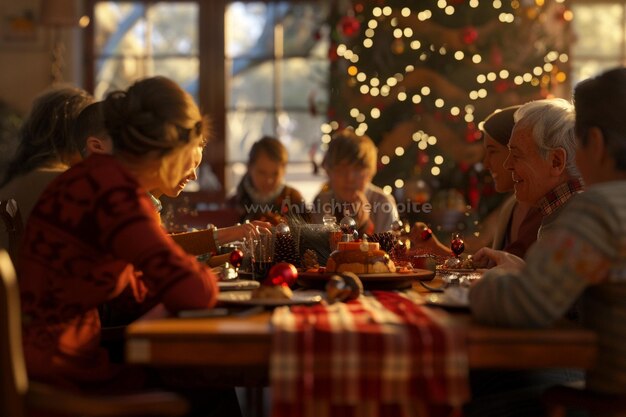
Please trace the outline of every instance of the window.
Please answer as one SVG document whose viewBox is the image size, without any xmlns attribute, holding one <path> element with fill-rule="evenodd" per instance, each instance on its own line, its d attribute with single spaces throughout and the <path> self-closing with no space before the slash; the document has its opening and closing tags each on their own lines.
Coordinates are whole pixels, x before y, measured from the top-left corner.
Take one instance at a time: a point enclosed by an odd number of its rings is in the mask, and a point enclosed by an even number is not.
<svg viewBox="0 0 626 417">
<path fill-rule="evenodd" d="M 601 71 L 620 65 L 626 64 L 626 1 L 622 0 L 618 1 L 596 2 L 578 0 L 570 4 L 574 17 L 573 22 L 574 37 L 571 48 L 571 54 L 572 59 L 571 74 L 572 85 Z"/>
<path fill-rule="evenodd" d="M 329 6 L 326 2 L 247 2 L 235 1 L 228 4 L 226 10 L 225 40 L 227 91 L 226 109 L 227 127 L 227 167 L 226 184 L 233 189 L 246 170 L 245 164 L 251 144 L 266 134 L 280 139 L 288 149 L 290 157 L 288 180 L 299 188 L 310 200 L 318 190 L 320 179 L 311 178 L 312 164 L 310 160 L 316 152 L 321 135 L 320 127 L 325 122 L 328 99 L 328 34 L 324 24 L 327 17 Z M 313 192 L 307 196 L 306 190 Z"/>
<path fill-rule="evenodd" d="M 328 31 L 324 26 L 330 6 L 323 1 L 229 1 L 225 0 L 152 2 L 139 0 L 130 2 L 91 1 L 90 14 L 93 23 L 87 30 L 86 55 L 91 58 L 87 66 L 86 85 L 101 99 L 108 91 L 126 88 L 137 78 L 154 75 L 165 75 L 175 80 L 195 97 L 204 112 L 209 113 L 214 123 L 214 141 L 205 154 L 196 188 L 220 198 L 232 191 L 245 171 L 245 163 L 251 144 L 264 135 L 274 136 L 282 140 L 290 152 L 290 164 L 287 170 L 287 180 L 297 187 L 315 193 L 322 179 L 313 177 L 310 157 L 314 154 L 321 135 L 320 126 L 325 121 L 327 101 L 328 54 Z"/>
<path fill-rule="evenodd" d="M 198 27 L 198 5 L 193 2 L 166 3 L 120 2 L 103 1 L 95 3 L 94 14 L 94 93 L 99 98 L 104 96 L 108 91 L 126 88 L 136 79 L 156 74 L 167 76 L 177 82 L 198 99 L 199 50 Z"/>
</svg>

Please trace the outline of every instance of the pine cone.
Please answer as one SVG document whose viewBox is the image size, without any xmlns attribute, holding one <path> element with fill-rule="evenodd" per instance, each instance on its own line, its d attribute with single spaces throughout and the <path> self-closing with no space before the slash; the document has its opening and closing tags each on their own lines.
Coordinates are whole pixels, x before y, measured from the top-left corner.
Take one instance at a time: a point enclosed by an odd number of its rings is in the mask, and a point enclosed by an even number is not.
<svg viewBox="0 0 626 417">
<path fill-rule="evenodd" d="M 374 242 L 378 242 L 382 250 L 390 254 L 394 247 L 395 243 L 395 238 L 392 232 L 384 232 L 380 233 L 375 233 L 369 237 L 369 241 Z"/>
<path fill-rule="evenodd" d="M 303 266 L 308 269 L 319 268 L 319 264 L 318 259 L 316 252 L 311 249 L 306 249 L 303 255 Z"/>
<path fill-rule="evenodd" d="M 300 265 L 300 259 L 297 252 L 296 247 L 295 241 L 291 233 L 284 234 L 277 234 L 276 239 L 274 251 L 274 258 L 275 262 L 285 262 L 290 263 L 297 267 L 301 266 Z"/>
</svg>

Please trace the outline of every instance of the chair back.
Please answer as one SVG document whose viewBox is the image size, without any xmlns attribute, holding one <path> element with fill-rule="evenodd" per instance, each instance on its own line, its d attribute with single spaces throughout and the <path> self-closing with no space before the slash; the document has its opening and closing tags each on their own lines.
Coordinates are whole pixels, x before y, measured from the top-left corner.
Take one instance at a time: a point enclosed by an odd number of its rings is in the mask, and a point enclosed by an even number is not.
<svg viewBox="0 0 626 417">
<path fill-rule="evenodd" d="M 0 249 L 0 370 L 0 416 L 20 417 L 24 415 L 24 400 L 28 387 L 27 374 L 23 354 L 22 339 L 20 299 L 16 276 L 12 261 L 5 250 Z"/>
<path fill-rule="evenodd" d="M 7 249 L 11 258 L 15 261 L 16 259 L 17 253 L 22 237 L 24 228 L 23 223 L 17 202 L 13 199 L 8 199 L 6 200 L 0 200 L 0 217 L 4 225 L 5 231 L 8 238 L 8 244 Z"/>
</svg>

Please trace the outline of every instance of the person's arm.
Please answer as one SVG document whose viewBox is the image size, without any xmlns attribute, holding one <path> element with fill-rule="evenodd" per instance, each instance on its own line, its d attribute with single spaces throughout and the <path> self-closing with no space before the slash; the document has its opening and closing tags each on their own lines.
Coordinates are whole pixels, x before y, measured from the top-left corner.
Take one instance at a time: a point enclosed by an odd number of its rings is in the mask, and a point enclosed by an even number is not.
<svg viewBox="0 0 626 417">
<path fill-rule="evenodd" d="M 495 268 L 489 271 L 470 289 L 470 306 L 474 317 L 482 322 L 493 324 L 532 327 L 545 326 L 560 318 L 589 285 L 601 282 L 606 279 L 611 265 L 611 259 L 615 259 L 617 246 L 612 238 L 612 233 L 620 228 L 612 215 L 607 212 L 607 204 L 588 195 L 584 200 L 573 202 L 562 214 L 554 230 L 541 241 L 532 246 L 527 255 L 525 268 L 516 272 Z"/>
<path fill-rule="evenodd" d="M 188 255 L 165 234 L 157 220 L 151 202 L 146 194 L 137 193 L 136 189 L 121 190 L 118 186 L 116 193 L 125 192 L 124 198 L 101 198 L 97 210 L 98 224 L 102 232 L 100 238 L 102 247 L 107 249 L 113 257 L 126 261 L 134 265 L 136 270 L 142 271 L 141 277 L 135 277 L 148 288 L 148 298 L 160 300 L 169 311 L 175 312 L 182 309 L 203 308 L 211 307 L 216 303 L 218 290 L 215 277 L 209 268 L 196 261 L 195 257 Z"/>
</svg>

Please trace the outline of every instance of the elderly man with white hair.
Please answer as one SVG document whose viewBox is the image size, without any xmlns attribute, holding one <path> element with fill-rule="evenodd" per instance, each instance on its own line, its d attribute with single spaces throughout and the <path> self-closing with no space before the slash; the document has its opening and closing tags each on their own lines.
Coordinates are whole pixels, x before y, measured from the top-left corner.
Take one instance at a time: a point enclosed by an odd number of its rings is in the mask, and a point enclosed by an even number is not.
<svg viewBox="0 0 626 417">
<path fill-rule="evenodd" d="M 543 215 L 542 224 L 538 234 L 538 240 L 549 229 L 559 213 L 572 196 L 583 190 L 583 184 L 579 172 L 575 165 L 576 139 L 575 134 L 575 115 L 574 106 L 566 100 L 554 98 L 534 101 L 527 103 L 518 109 L 514 115 L 515 123 L 508 145 L 510 152 L 503 165 L 512 172 L 516 200 L 540 207 Z"/>
<path fill-rule="evenodd" d="M 576 156 L 575 112 L 572 103 L 562 99 L 546 99 L 526 103 L 514 113 L 515 124 L 508 145 L 510 153 L 503 166 L 512 172 L 516 200 L 538 207 L 544 215 L 538 233 L 538 242 L 550 237 L 546 231 L 556 225 L 555 221 L 572 197 L 582 191 L 582 179 L 575 164 Z M 539 400 L 541 392 L 550 386 L 582 379 L 582 372 L 559 369 L 522 371 L 481 371 L 471 373 L 471 379 L 473 399 L 464 409 L 467 417 L 518 417 L 543 414 L 542 406 Z M 495 307 L 494 303 L 514 307 L 518 301 L 514 294 L 499 293 L 496 299 L 483 282 L 478 282 L 471 290 L 471 311 L 483 321 L 492 322 L 502 321 L 503 310 Z M 496 264 L 498 260 L 485 254 L 497 253 L 523 262 L 520 258 L 504 252 L 483 248 L 474 255 L 474 264 L 483 266 Z M 481 280 L 495 284 L 487 272 Z M 537 305 L 531 307 L 540 311 L 542 307 Z"/>
</svg>

